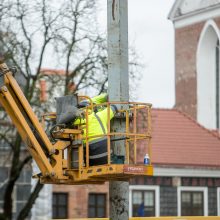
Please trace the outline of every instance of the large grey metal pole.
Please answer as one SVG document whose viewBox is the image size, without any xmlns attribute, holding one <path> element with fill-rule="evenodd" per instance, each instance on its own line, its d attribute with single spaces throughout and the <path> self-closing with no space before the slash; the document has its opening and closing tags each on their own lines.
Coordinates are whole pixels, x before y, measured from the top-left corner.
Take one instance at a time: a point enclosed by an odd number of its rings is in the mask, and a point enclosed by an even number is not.
<svg viewBox="0 0 220 220">
<path fill-rule="evenodd" d="M 128 64 L 128 5 L 127 0 L 107 0 L 108 5 L 107 8 L 108 13 L 107 17 L 108 22 L 107 26 L 108 34 L 108 92 L 110 101 L 129 101 Z M 110 219 L 115 220 L 125 220 L 129 219 L 129 183 L 124 181 L 111 181 L 109 186 L 110 204 Z M 126 155 L 125 154 L 125 146 L 124 141 L 117 141 L 113 147 L 114 154 L 122 156 Z M 124 122 L 120 121 L 116 122 L 113 126 L 114 131 L 123 131 L 125 126 Z"/>
</svg>

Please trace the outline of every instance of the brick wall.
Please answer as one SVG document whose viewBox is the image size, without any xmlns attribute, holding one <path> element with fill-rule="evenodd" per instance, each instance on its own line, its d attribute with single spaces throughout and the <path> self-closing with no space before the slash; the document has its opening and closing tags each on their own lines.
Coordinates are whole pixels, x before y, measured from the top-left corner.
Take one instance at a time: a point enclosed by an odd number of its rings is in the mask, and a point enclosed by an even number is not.
<svg viewBox="0 0 220 220">
<path fill-rule="evenodd" d="M 87 218 L 88 216 L 88 197 L 89 193 L 106 193 L 107 197 L 107 201 L 109 200 L 108 193 L 108 189 L 109 187 L 107 182 L 106 184 L 100 185 L 86 185 L 78 186 L 58 185 L 54 185 L 53 190 L 53 192 L 64 192 L 68 193 L 68 218 Z M 108 205 L 107 207 L 107 217 L 108 215 Z"/>
<path fill-rule="evenodd" d="M 189 114 L 191 117 L 196 118 L 196 56 L 197 46 L 199 39 L 200 34 L 203 28 L 204 22 L 201 23 L 178 29 L 175 32 L 175 59 L 176 63 L 175 70 L 176 75 L 175 76 L 176 101 L 175 107 Z"/>
</svg>

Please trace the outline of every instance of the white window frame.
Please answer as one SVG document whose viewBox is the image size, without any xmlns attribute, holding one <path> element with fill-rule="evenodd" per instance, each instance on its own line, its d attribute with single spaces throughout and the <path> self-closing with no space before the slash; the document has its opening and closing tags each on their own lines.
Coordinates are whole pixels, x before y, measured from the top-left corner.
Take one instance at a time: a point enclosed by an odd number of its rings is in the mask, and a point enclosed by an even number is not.
<svg viewBox="0 0 220 220">
<path fill-rule="evenodd" d="M 204 216 L 208 216 L 208 188 L 206 187 L 185 187 L 179 186 L 181 187 L 178 187 L 177 191 L 177 195 L 178 211 L 178 216 L 181 216 L 181 192 L 184 191 L 192 191 L 203 192 L 203 197 L 204 211 L 203 209 L 204 213 Z"/>
<path fill-rule="evenodd" d="M 220 187 L 218 187 L 217 190 L 217 215 L 220 216 Z"/>
<path fill-rule="evenodd" d="M 159 217 L 160 215 L 160 188 L 159 186 L 145 185 L 131 185 L 133 186 L 129 186 L 129 217 L 132 217 L 133 216 L 132 209 L 132 191 L 135 190 L 143 190 L 141 191 L 150 190 L 154 190 L 155 192 L 155 217 Z"/>
</svg>

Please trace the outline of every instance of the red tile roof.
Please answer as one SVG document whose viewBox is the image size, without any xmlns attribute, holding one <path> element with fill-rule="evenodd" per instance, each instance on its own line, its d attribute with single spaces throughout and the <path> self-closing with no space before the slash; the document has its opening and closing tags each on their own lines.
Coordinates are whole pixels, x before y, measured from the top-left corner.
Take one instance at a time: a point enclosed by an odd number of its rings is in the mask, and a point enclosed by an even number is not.
<svg viewBox="0 0 220 220">
<path fill-rule="evenodd" d="M 206 129 L 200 125 L 194 120 L 180 111 L 173 109 L 152 109 L 152 163 L 156 165 L 163 165 L 182 166 L 187 167 L 185 166 L 216 167 L 220 167 L 220 136 L 210 130 Z"/>
</svg>

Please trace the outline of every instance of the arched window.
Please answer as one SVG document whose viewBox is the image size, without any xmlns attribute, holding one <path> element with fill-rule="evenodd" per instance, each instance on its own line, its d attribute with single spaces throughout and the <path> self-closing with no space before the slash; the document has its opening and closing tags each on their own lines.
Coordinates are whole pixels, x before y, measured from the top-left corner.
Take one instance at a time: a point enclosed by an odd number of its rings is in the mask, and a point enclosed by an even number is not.
<svg viewBox="0 0 220 220">
<path fill-rule="evenodd" d="M 209 20 L 205 25 L 201 33 L 198 45 L 197 56 L 197 119 L 199 123 L 206 127 L 210 129 L 214 129 L 219 128 L 219 121 L 220 115 L 219 111 L 220 107 L 219 100 L 220 95 L 219 84 L 219 71 L 220 67 L 219 62 L 219 41 L 220 37 L 219 30 L 217 26 L 213 20 Z"/>
<path fill-rule="evenodd" d="M 220 51 L 219 44 L 219 40 L 218 38 L 216 45 L 216 128 L 219 129 L 220 127 L 220 53 L 219 49 Z"/>
</svg>

